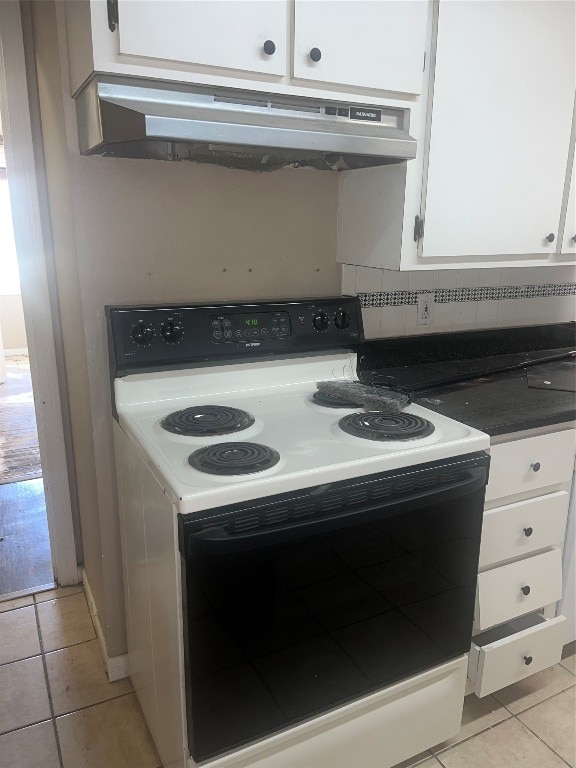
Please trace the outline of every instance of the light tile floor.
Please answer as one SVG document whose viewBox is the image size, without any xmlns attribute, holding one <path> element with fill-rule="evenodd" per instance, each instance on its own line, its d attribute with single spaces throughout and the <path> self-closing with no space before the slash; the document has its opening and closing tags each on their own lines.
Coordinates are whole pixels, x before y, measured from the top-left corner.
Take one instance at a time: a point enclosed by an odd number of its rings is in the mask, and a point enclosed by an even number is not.
<svg viewBox="0 0 576 768">
<path fill-rule="evenodd" d="M 0 768 L 159 768 L 160 762 L 129 680 L 108 683 L 82 587 L 50 591 L 0 604 Z M 401 764 L 402 768 L 520 768 L 576 768 L 575 704 L 576 690 L 574 645 L 562 663 L 483 699 L 470 695 L 465 702 L 462 727 L 458 736 Z"/>
<path fill-rule="evenodd" d="M 481 699 L 472 694 L 465 699 L 461 731 L 457 736 L 401 764 L 394 768 L 441 768 L 557 768 L 576 767 L 576 689 L 575 648 L 573 643 L 565 648 L 565 654 L 560 664 Z"/>
<path fill-rule="evenodd" d="M 95 632 L 81 586 L 51 591 L 0 603 L 0 768 L 159 768 L 160 763 L 129 679 L 108 683 Z"/>
</svg>

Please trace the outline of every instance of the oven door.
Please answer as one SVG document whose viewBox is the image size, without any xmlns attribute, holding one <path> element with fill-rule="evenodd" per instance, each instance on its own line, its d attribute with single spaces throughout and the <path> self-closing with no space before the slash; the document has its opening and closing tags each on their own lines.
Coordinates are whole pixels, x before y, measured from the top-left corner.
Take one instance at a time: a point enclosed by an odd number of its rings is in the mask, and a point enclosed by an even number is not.
<svg viewBox="0 0 576 768">
<path fill-rule="evenodd" d="M 194 760 L 201 761 L 293 725 L 469 651 L 471 636 L 484 497 L 489 458 L 484 454 L 473 455 L 327 485 L 278 496 L 179 518 L 183 576 L 184 639 L 189 747 Z"/>
</svg>

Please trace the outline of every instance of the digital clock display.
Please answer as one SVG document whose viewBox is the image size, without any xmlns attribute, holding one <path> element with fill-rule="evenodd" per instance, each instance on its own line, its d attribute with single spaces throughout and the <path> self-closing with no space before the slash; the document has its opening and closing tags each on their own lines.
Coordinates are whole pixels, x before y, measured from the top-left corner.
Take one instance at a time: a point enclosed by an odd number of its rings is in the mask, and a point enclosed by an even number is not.
<svg viewBox="0 0 576 768">
<path fill-rule="evenodd" d="M 246 326 L 253 327 L 257 327 L 259 323 L 258 318 L 246 318 L 245 321 Z"/>
</svg>

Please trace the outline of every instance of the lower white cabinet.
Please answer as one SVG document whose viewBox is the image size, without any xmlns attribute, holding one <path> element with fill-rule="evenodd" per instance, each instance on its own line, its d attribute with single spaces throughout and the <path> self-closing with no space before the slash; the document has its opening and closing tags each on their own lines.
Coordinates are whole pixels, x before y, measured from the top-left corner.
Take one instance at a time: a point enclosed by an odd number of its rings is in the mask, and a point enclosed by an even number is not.
<svg viewBox="0 0 576 768">
<path fill-rule="evenodd" d="M 560 616 L 547 620 L 540 614 L 532 614 L 495 628 L 474 637 L 469 658 L 468 677 L 475 682 L 475 692 L 477 696 L 482 697 L 553 665 L 560 661 L 563 646 L 565 618 Z"/>
<path fill-rule="evenodd" d="M 485 500 L 489 501 L 519 493 L 532 493 L 551 485 L 569 482 L 573 473 L 576 433 L 572 428 L 552 433 L 534 436 L 495 445 L 490 448 L 491 458 L 490 475 Z"/>
<path fill-rule="evenodd" d="M 565 426 L 557 430 L 508 440 L 491 446 L 491 462 L 481 540 L 472 644 L 469 659 L 468 676 L 478 697 L 485 696 L 559 662 L 565 640 L 567 621 L 563 615 L 556 615 L 556 603 L 562 599 L 562 549 L 565 541 L 570 489 L 573 469 L 576 431 Z"/>
<path fill-rule="evenodd" d="M 482 568 L 533 553 L 539 550 L 562 543 L 566 529 L 569 495 L 565 490 L 531 499 L 498 507 L 485 511 L 483 523 L 479 565 Z"/>
<path fill-rule="evenodd" d="M 560 600 L 562 596 L 562 554 L 559 548 L 484 572 L 478 575 L 475 624 L 479 631 L 538 609 Z"/>
</svg>

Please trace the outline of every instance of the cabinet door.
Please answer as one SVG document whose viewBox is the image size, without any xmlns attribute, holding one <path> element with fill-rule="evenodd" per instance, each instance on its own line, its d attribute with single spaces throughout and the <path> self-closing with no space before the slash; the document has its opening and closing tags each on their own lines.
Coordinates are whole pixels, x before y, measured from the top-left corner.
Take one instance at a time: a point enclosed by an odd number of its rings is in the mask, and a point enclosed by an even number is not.
<svg viewBox="0 0 576 768">
<path fill-rule="evenodd" d="M 555 254 L 568 155 L 574 94 L 575 3 L 552 0 L 486 1 L 441 1 L 439 7 L 438 28 L 422 256 L 426 257 L 491 256 L 502 254 Z M 550 233 L 554 242 L 545 240 Z"/>
<path fill-rule="evenodd" d="M 322 82 L 415 94 L 420 94 L 422 90 L 425 39 L 428 5 L 425 0 L 339 0 L 331 2 L 320 0 L 295 0 L 294 55 L 294 77 Z M 314 48 L 320 52 L 321 58 L 314 62 L 310 55 Z"/>
<path fill-rule="evenodd" d="M 575 154 L 571 172 L 570 186 L 566 216 L 561 247 L 561 254 L 576 254 L 576 154 Z"/>
<path fill-rule="evenodd" d="M 119 54 L 228 69 L 243 70 L 282 76 L 286 74 L 287 0 L 187 0 L 119 0 Z M 274 42 L 275 52 L 269 55 L 263 50 L 265 41 Z"/>
</svg>

